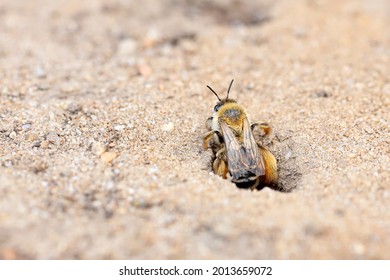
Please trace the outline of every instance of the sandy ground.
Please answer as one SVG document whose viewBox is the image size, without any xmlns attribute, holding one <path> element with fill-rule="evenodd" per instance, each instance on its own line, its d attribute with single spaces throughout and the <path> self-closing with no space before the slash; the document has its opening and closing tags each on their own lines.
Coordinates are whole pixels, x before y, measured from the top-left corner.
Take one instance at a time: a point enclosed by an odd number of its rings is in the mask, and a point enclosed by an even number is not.
<svg viewBox="0 0 390 280">
<path fill-rule="evenodd" d="M 0 258 L 7 259 L 281 259 L 390 259 L 390 253 L 390 4 L 387 0 L 275 1 L 217 1 L 147 1 L 144 8 L 135 1 L 52 1 L 46 0 L 20 1 L 0 0 Z M 207 83 L 223 95 L 233 77 L 235 81 L 231 94 L 247 109 L 253 120 L 267 120 L 274 129 L 274 136 L 268 140 L 268 147 L 277 157 L 280 169 L 279 191 L 268 188 L 258 191 L 240 190 L 230 182 L 210 173 L 210 152 L 202 149 L 202 136 L 206 131 L 205 122 L 217 100 L 206 88 Z"/>
</svg>

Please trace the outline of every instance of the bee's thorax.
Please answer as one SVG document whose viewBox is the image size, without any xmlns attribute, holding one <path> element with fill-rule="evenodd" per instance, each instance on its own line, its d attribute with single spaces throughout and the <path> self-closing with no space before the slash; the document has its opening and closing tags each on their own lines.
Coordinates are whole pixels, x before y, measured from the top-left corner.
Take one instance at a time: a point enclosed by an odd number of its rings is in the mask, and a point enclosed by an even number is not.
<svg viewBox="0 0 390 280">
<path fill-rule="evenodd" d="M 238 134 L 241 132 L 242 128 L 243 120 L 247 117 L 244 109 L 239 105 L 235 102 L 229 102 L 222 105 L 217 112 L 214 112 L 212 124 L 213 129 L 216 130 L 220 130 L 219 125 L 219 121 L 223 121 L 230 126 L 232 130 L 236 132 Z"/>
<path fill-rule="evenodd" d="M 237 127 L 242 125 L 242 121 L 245 117 L 245 112 L 243 108 L 239 105 L 236 103 L 228 103 L 223 106 L 222 106 L 218 112 L 218 117 L 224 121 L 230 126 Z"/>
</svg>

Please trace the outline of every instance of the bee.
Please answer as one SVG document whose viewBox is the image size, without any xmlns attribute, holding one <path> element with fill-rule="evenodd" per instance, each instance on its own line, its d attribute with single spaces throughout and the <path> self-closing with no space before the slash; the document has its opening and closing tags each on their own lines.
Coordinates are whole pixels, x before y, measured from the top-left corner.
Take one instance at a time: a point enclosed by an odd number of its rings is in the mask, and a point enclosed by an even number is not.
<svg viewBox="0 0 390 280">
<path fill-rule="evenodd" d="M 234 80 L 232 80 L 228 89 L 226 98 L 222 99 L 217 94 L 208 84 L 207 87 L 219 99 L 213 110 L 212 117 L 208 118 L 206 122 L 206 126 L 209 131 L 203 136 L 203 146 L 206 151 L 210 147 L 213 153 L 212 162 L 212 169 L 214 173 L 221 176 L 225 179 L 230 175 L 232 180 L 238 187 L 243 188 L 260 189 L 265 186 L 273 186 L 277 184 L 278 177 L 276 160 L 272 153 L 259 142 L 255 140 L 253 132 L 254 128 L 258 127 L 263 130 L 264 136 L 269 135 L 273 129 L 266 123 L 257 122 L 250 124 L 249 117 L 244 108 L 233 99 L 228 98 Z"/>
</svg>

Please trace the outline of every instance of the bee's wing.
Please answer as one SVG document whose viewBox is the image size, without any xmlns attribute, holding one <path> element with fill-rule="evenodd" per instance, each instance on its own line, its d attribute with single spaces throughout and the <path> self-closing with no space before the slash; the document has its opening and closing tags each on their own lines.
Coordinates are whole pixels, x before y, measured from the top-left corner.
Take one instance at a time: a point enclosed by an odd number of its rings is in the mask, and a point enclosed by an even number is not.
<svg viewBox="0 0 390 280">
<path fill-rule="evenodd" d="M 250 155 L 250 158 L 253 159 L 254 163 L 252 163 L 255 167 L 255 174 L 259 176 L 261 176 L 265 175 L 265 165 L 258 146 L 255 139 L 254 138 L 248 119 L 244 119 L 243 127 L 243 131 L 244 137 L 243 142 L 246 149 Z"/>
<path fill-rule="evenodd" d="M 229 170 L 233 178 L 233 181 L 248 181 L 259 176 L 265 175 L 264 163 L 259 151 L 257 144 L 253 136 L 248 120 L 244 118 L 243 127 L 243 144 L 239 143 L 239 142 L 231 129 L 224 121 L 220 121 L 220 125 L 223 135 L 226 147 L 228 164 Z"/>
</svg>

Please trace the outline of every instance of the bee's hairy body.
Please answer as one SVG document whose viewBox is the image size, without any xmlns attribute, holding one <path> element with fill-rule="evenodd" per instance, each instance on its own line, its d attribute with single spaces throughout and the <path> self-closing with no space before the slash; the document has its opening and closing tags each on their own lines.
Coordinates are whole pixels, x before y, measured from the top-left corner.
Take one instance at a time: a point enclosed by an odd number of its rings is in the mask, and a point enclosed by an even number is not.
<svg viewBox="0 0 390 280">
<path fill-rule="evenodd" d="M 226 122 L 234 132 L 235 132 L 236 136 L 240 136 L 242 131 L 242 123 L 244 118 L 247 118 L 247 115 L 245 111 L 241 106 L 237 104 L 235 100 L 230 99 L 224 102 L 220 107 L 218 111 L 214 111 L 213 113 L 212 126 L 212 130 L 215 130 L 221 132 L 219 121 L 222 120 Z M 241 140 L 242 143 L 242 139 Z"/>
<path fill-rule="evenodd" d="M 214 108 L 213 115 L 207 120 L 206 125 L 209 132 L 204 135 L 203 142 L 205 150 L 210 147 L 213 153 L 212 162 L 212 168 L 214 173 L 221 176 L 226 179 L 228 174 L 230 174 L 234 183 L 239 187 L 249 188 L 261 188 L 265 186 L 275 185 L 278 179 L 276 158 L 259 142 L 255 140 L 252 131 L 255 126 L 260 126 L 266 136 L 271 130 L 268 124 L 264 123 L 261 124 L 257 123 L 250 125 L 248 114 L 236 101 L 228 98 L 220 100 Z"/>
</svg>

